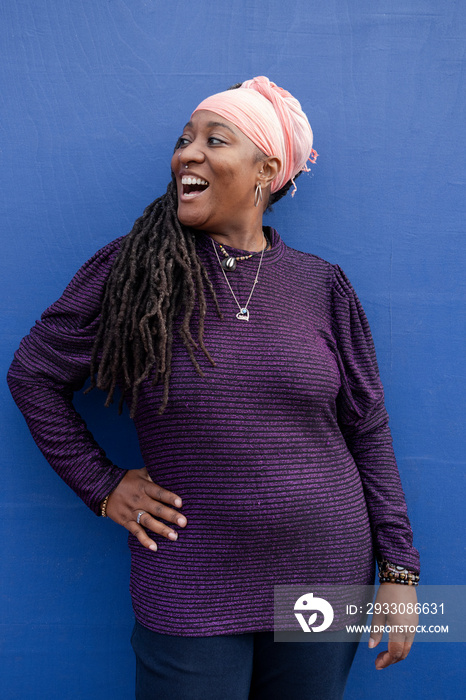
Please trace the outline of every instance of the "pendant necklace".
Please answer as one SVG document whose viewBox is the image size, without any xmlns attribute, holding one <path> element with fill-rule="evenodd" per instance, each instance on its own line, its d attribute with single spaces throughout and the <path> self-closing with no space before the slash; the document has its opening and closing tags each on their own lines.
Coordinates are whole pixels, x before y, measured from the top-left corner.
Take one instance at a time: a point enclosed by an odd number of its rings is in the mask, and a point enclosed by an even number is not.
<svg viewBox="0 0 466 700">
<path fill-rule="evenodd" d="M 232 271 L 236 270 L 237 265 L 237 261 L 240 261 L 250 259 L 254 254 L 245 255 L 245 256 L 236 257 L 229 255 L 223 246 L 219 244 L 220 249 L 222 253 L 225 257 L 221 262 L 223 269 L 227 271 Z"/>
<path fill-rule="evenodd" d="M 227 276 L 225 270 L 219 257 L 218 252 L 213 239 L 211 239 L 213 247 L 227 284 L 234 299 L 240 311 L 236 315 L 237 320 L 249 321 L 249 313 L 248 306 L 252 297 L 255 287 L 257 283 L 262 262 L 264 252 L 267 246 L 267 241 L 263 233 L 264 245 L 261 254 L 258 268 L 250 294 L 246 303 L 242 306 L 238 301 L 234 293 Z M 253 255 L 245 257 L 243 259 L 247 259 Z M 236 260 L 234 257 L 233 259 L 236 264 Z"/>
</svg>

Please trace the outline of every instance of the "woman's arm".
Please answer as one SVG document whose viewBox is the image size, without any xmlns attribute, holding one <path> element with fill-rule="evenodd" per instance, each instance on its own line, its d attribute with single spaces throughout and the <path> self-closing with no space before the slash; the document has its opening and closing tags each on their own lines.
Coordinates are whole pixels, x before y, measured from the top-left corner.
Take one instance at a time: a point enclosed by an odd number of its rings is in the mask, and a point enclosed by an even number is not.
<svg viewBox="0 0 466 700">
<path fill-rule="evenodd" d="M 152 514 L 183 527 L 187 519 L 174 509 L 181 507 L 181 499 L 175 494 L 153 483 L 145 469 L 131 470 L 122 469 L 109 460 L 74 407 L 72 400 L 74 391 L 80 389 L 89 375 L 91 354 L 99 322 L 100 307 L 106 279 L 119 244 L 118 239 L 102 249 L 81 268 L 67 287 L 61 298 L 49 307 L 21 343 L 8 373 L 8 382 L 12 395 L 23 414 L 34 439 L 47 460 L 59 475 L 97 515 L 102 515 L 102 505 L 105 500 L 106 515 L 129 530 L 145 547 L 155 550 L 156 546 L 146 532 L 146 528 L 172 540 L 177 538 L 177 534 L 171 527 L 158 521 Z"/>
<path fill-rule="evenodd" d="M 111 462 L 88 430 L 84 421 L 74 408 L 72 401 L 73 393 L 82 387 L 89 374 L 90 358 L 99 321 L 100 305 L 106 278 L 118 246 L 118 241 L 114 241 L 101 250 L 82 266 L 65 290 L 62 296 L 43 313 L 41 318 L 22 341 L 9 370 L 7 379 L 13 397 L 24 416 L 33 437 L 47 460 L 64 480 L 96 514 L 100 514 L 100 504 L 107 494 L 115 488 L 126 472 Z"/>
<path fill-rule="evenodd" d="M 361 305 L 351 285 L 340 268 L 335 267 L 333 306 L 334 325 L 333 329 L 341 378 L 341 388 L 337 400 L 337 412 L 340 428 L 358 469 L 363 487 L 373 536 L 377 559 L 384 559 L 403 566 L 415 572 L 419 573 L 419 555 L 413 544 L 412 531 L 408 517 L 405 498 L 393 449 L 382 385 L 380 379 L 374 346 L 368 322 Z"/>
<path fill-rule="evenodd" d="M 388 650 L 379 653 L 375 662 L 376 668 L 380 670 L 405 658 L 408 654 L 412 644 L 418 619 L 414 606 L 417 601 L 414 574 L 419 574 L 419 554 L 414 547 L 404 494 L 394 453 L 374 347 L 368 322 L 361 305 L 351 285 L 340 268 L 335 267 L 333 307 L 334 333 L 342 383 L 337 403 L 339 424 L 349 450 L 358 468 L 365 495 L 377 559 L 384 560 L 406 568 L 412 578 L 411 584 L 385 582 L 380 585 L 375 602 L 380 604 L 380 612 L 373 615 L 370 648 L 375 648 L 381 641 L 383 634 L 382 627 L 390 626 Z"/>
</svg>

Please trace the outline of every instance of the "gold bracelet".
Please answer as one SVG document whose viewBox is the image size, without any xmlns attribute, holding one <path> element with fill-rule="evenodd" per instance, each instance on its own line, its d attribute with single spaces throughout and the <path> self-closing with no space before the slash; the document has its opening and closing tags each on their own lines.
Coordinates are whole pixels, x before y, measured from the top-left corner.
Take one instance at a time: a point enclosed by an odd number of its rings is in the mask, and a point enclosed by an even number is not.
<svg viewBox="0 0 466 700">
<path fill-rule="evenodd" d="M 101 517 L 107 517 L 106 511 L 108 502 L 110 495 L 111 494 L 108 494 L 101 504 Z"/>
</svg>

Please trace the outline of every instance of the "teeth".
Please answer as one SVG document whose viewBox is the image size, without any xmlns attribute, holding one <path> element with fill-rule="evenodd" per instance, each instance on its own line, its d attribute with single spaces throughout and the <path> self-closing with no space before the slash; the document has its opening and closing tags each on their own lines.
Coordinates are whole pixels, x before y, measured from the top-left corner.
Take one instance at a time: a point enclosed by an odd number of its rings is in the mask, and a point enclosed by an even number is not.
<svg viewBox="0 0 466 700">
<path fill-rule="evenodd" d="M 185 185 L 204 185 L 208 186 L 209 183 L 207 181 L 200 178 L 189 177 L 187 176 L 183 176 L 181 180 L 182 184 Z"/>
</svg>

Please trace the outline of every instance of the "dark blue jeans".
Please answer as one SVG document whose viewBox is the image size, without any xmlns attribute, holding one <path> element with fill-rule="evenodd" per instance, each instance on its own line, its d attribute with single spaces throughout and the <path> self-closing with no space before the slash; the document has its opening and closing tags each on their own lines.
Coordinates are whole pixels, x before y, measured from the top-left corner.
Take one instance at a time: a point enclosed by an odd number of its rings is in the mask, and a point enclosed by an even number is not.
<svg viewBox="0 0 466 700">
<path fill-rule="evenodd" d="M 242 700 L 341 700 L 351 665 L 359 642 L 298 643 L 294 642 L 273 642 L 273 632 L 264 632 L 208 637 L 179 637 L 154 633 L 136 622 L 131 641 L 136 655 L 136 700 Z"/>
</svg>

